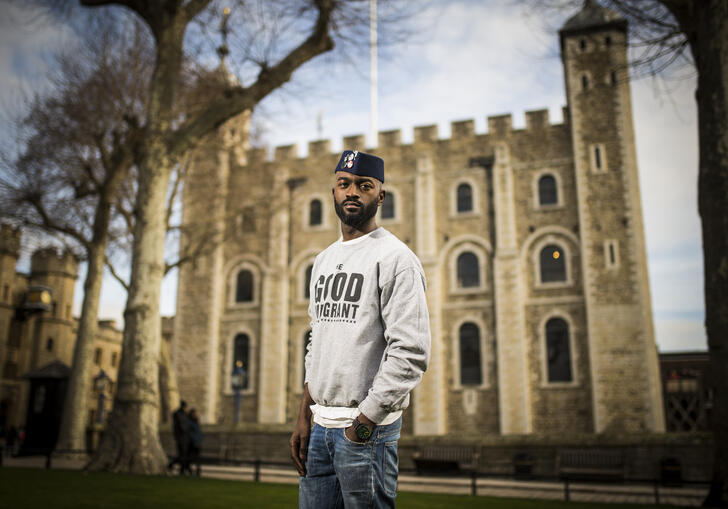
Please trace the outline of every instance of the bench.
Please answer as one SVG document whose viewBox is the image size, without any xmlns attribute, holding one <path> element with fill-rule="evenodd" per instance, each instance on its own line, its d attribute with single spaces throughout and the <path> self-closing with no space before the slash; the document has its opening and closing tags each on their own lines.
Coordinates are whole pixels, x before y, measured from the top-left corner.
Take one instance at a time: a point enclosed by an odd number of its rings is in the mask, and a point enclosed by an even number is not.
<svg viewBox="0 0 728 509">
<path fill-rule="evenodd" d="M 622 481 L 626 476 L 626 462 L 622 452 L 605 449 L 572 449 L 558 452 L 558 471 L 560 479 L 591 481 Z"/>
<path fill-rule="evenodd" d="M 464 471 L 473 471 L 477 470 L 479 461 L 479 453 L 476 447 L 466 446 L 451 446 L 440 445 L 436 446 L 425 446 L 413 454 L 413 460 L 417 475 L 429 474 L 430 475 L 454 474 Z"/>
</svg>

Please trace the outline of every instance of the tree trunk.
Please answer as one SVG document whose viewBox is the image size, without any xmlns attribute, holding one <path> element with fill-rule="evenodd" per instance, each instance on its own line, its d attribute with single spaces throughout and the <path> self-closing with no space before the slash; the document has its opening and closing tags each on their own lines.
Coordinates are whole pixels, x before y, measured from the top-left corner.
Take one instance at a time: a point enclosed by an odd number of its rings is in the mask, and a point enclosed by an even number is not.
<svg viewBox="0 0 728 509">
<path fill-rule="evenodd" d="M 104 260 L 109 236 L 108 232 L 112 206 L 110 197 L 114 195 L 126 173 L 124 168 L 117 168 L 107 181 L 100 195 L 95 212 L 92 240 L 87 249 L 88 261 L 87 273 L 84 284 L 84 296 L 72 363 L 72 368 L 65 400 L 59 436 L 55 450 L 61 454 L 85 454 L 86 444 L 85 438 L 87 409 L 93 375 L 93 360 L 94 342 L 98 326 L 98 308 L 103 275 Z"/>
<path fill-rule="evenodd" d="M 714 402 L 711 418 L 715 443 L 715 463 L 711 489 L 704 506 L 725 507 L 728 503 L 728 210 L 726 206 L 728 199 L 728 4 L 723 0 L 695 0 L 693 4 L 695 11 L 696 30 L 692 44 L 698 70 L 698 85 L 696 95 L 698 108 L 699 162 L 698 203 L 702 226 L 704 261 L 706 324 L 710 360 L 711 384 Z"/>
<path fill-rule="evenodd" d="M 159 394 L 158 384 L 161 338 L 161 327 L 159 311 L 160 290 L 164 267 L 163 254 L 165 231 L 165 198 L 171 165 L 164 155 L 165 151 L 160 136 L 149 134 L 147 156 L 140 164 L 139 180 L 132 260 L 132 272 L 127 304 L 124 315 L 125 325 L 117 391 L 112 412 L 96 453 L 88 465 L 88 469 L 139 474 L 162 474 L 166 472 L 167 459 L 160 442 L 158 433 L 159 413 Z"/>
</svg>

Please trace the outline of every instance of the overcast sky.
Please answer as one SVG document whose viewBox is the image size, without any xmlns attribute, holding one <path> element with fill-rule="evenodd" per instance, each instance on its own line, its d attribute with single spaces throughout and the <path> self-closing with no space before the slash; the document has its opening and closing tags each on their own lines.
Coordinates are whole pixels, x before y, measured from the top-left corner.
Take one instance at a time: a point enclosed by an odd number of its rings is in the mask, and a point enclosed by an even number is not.
<svg viewBox="0 0 728 509">
<path fill-rule="evenodd" d="M 552 123 L 560 123 L 565 102 L 562 65 L 559 57 L 557 30 L 570 13 L 543 17 L 507 1 L 450 0 L 437 5 L 417 20 L 427 29 L 408 43 L 386 48 L 380 56 L 378 130 L 401 129 L 404 143 L 412 141 L 414 125 L 438 124 L 440 138 L 448 138 L 450 122 L 474 118 L 478 134 L 486 131 L 486 116 L 511 113 L 515 127 L 524 127 L 526 110 L 549 108 Z M 665 79 L 646 78 L 632 81 L 632 97 L 656 339 L 661 351 L 706 349 L 700 224 L 697 212 L 697 131 L 694 95 L 695 80 L 684 71 Z M 292 84 L 264 101 L 257 115 L 264 126 L 265 141 L 273 146 L 297 143 L 303 157 L 309 141 L 330 137 L 334 152 L 342 149 L 342 136 L 369 132 L 368 53 L 352 55 L 353 64 L 327 55 L 296 73 Z M 72 36 L 68 30 L 54 24 L 30 22 L 20 7 L 6 7 L 0 15 L 0 106 L 5 112 L 14 110 L 19 90 L 41 87 L 49 64 L 44 53 Z M 107 278 L 102 297 L 100 316 L 121 319 L 125 296 L 120 286 Z M 165 279 L 162 314 L 175 314 L 176 273 Z M 79 309 L 83 279 L 79 277 L 75 308 Z M 6 133 L 2 133 L 3 150 L 8 150 Z"/>
</svg>

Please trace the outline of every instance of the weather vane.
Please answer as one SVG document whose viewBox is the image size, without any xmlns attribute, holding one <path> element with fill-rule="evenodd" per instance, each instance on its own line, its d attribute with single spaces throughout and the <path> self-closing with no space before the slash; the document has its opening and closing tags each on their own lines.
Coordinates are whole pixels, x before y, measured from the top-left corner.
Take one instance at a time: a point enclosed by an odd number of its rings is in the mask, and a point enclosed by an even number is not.
<svg viewBox="0 0 728 509">
<path fill-rule="evenodd" d="M 222 36 L 222 44 L 218 47 L 217 52 L 221 60 L 221 64 L 224 64 L 226 56 L 229 54 L 229 49 L 227 44 L 228 28 L 227 24 L 230 14 L 230 10 L 227 6 L 223 10 L 223 16 L 221 24 L 220 29 Z"/>
</svg>

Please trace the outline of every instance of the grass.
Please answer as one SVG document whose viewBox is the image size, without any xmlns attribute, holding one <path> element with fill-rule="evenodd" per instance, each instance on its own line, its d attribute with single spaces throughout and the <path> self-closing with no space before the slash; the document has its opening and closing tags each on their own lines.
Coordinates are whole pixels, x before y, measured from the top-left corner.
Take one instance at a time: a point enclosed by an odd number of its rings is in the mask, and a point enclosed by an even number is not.
<svg viewBox="0 0 728 509">
<path fill-rule="evenodd" d="M 100 473 L 83 473 L 79 471 L 0 467 L 0 506 L 15 509 L 99 509 L 138 509 L 155 508 L 194 509 L 297 508 L 298 488 L 294 485 L 273 484 L 184 477 L 136 476 Z M 609 504 L 570 503 L 559 501 L 549 501 L 402 492 L 397 497 L 397 508 L 404 509 L 492 508 L 497 509 L 615 509 L 642 509 L 655 506 L 632 504 L 619 505 Z M 662 509 L 667 509 L 672 506 L 658 506 Z"/>
</svg>

